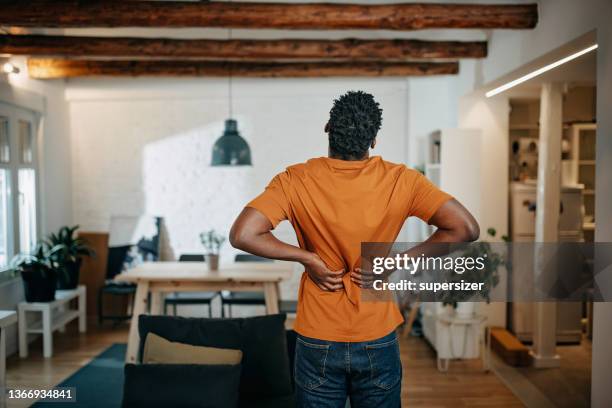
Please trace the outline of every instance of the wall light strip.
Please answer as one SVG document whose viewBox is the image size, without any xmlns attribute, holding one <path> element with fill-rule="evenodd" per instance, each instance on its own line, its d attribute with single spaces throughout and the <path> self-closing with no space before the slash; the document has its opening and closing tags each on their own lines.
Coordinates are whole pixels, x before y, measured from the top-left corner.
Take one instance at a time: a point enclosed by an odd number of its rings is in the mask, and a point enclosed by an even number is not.
<svg viewBox="0 0 612 408">
<path fill-rule="evenodd" d="M 527 74 L 521 77 L 489 91 L 485 94 L 488 98 L 498 94 L 544 73 L 568 62 L 597 49 L 598 45 L 595 44 L 561 59 Z"/>
</svg>

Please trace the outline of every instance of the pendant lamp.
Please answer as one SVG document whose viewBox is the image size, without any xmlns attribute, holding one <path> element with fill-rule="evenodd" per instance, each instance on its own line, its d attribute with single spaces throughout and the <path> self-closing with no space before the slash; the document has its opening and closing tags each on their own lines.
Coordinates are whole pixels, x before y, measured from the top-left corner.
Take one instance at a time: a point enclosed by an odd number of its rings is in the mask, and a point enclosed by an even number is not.
<svg viewBox="0 0 612 408">
<path fill-rule="evenodd" d="M 213 147 L 211 166 L 239 166 L 252 165 L 250 148 L 248 144 L 238 131 L 238 124 L 236 120 L 232 118 L 233 101 L 232 74 L 231 66 L 232 62 L 229 62 L 228 89 L 229 113 L 229 117 L 225 122 L 225 129 L 221 137 L 215 143 Z M 231 29 L 229 29 L 228 34 L 229 39 L 231 39 Z"/>
</svg>

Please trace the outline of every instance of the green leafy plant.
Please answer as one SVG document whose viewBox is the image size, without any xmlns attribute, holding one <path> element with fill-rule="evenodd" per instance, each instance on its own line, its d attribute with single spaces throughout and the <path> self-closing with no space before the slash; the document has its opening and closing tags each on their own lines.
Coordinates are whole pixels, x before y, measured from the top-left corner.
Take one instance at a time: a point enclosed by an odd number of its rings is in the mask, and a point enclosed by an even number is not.
<svg viewBox="0 0 612 408">
<path fill-rule="evenodd" d="M 56 233 L 51 233 L 45 241 L 45 243 L 49 249 L 49 253 L 51 261 L 56 264 L 62 264 L 68 262 L 75 262 L 80 258 L 84 256 L 94 256 L 94 252 L 86 243 L 84 239 L 75 236 L 75 232 L 78 230 L 79 226 L 77 225 L 72 227 L 64 226 Z"/>
<path fill-rule="evenodd" d="M 207 254 L 214 255 L 218 255 L 222 245 L 225 241 L 225 237 L 217 232 L 214 229 L 200 233 L 200 238 L 202 245 L 206 248 Z"/>
<path fill-rule="evenodd" d="M 469 244 L 466 250 L 459 256 L 475 259 L 479 257 L 483 258 L 484 267 L 480 270 L 476 269 L 468 273 L 462 274 L 452 273 L 449 282 L 459 282 L 463 281 L 473 283 L 484 283 L 482 289 L 476 293 L 488 303 L 490 302 L 490 291 L 500 283 L 499 268 L 502 264 L 507 265 L 505 256 L 493 250 L 489 242 L 480 241 L 475 243 Z M 454 291 L 445 293 L 443 303 L 451 306 L 456 307 L 457 302 L 468 301 L 475 296 L 474 291 Z M 495 238 L 497 231 L 493 228 L 488 228 L 487 233 L 491 238 Z M 504 236 L 502 239 L 507 242 Z"/>
<path fill-rule="evenodd" d="M 86 244 L 85 240 L 74 235 L 80 226 L 77 225 L 72 227 L 64 226 L 56 233 L 51 233 L 43 243 L 48 249 L 48 256 L 52 266 L 58 273 L 58 277 L 60 281 L 77 283 L 78 279 L 78 274 L 82 257 L 95 255 L 94 251 Z"/>
<path fill-rule="evenodd" d="M 42 244 L 38 244 L 31 254 L 20 254 L 13 257 L 10 263 L 11 269 L 12 269 L 18 272 L 22 272 L 27 269 L 36 269 L 41 271 L 43 275 L 54 274 L 55 272 L 52 267 L 46 247 Z"/>
</svg>

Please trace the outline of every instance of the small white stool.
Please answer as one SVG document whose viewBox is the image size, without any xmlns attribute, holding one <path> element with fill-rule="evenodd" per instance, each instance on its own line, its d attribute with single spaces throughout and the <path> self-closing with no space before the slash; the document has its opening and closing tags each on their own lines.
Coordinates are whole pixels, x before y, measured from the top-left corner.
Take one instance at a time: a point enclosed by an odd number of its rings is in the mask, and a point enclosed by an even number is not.
<svg viewBox="0 0 612 408">
<path fill-rule="evenodd" d="M 488 372 L 490 368 L 491 354 L 491 336 L 490 329 L 487 324 L 487 317 L 483 315 L 474 315 L 471 317 L 459 317 L 445 313 L 437 316 L 438 330 L 439 331 L 438 338 L 446 343 L 447 347 L 437 347 L 437 366 L 439 371 L 444 372 L 448 371 L 449 361 L 454 358 L 465 358 L 465 356 L 459 355 L 455 355 L 453 351 L 453 328 L 460 327 L 466 328 L 463 333 L 464 339 L 464 349 L 470 331 L 473 333 L 480 333 L 477 336 L 481 349 L 480 353 L 484 372 Z"/>
<path fill-rule="evenodd" d="M 43 354 L 46 359 L 52 357 L 53 351 L 53 331 L 58 330 L 63 331 L 67 323 L 77 318 L 79 321 L 79 332 L 83 333 L 86 332 L 86 293 L 85 286 L 79 285 L 76 289 L 68 290 L 60 290 L 56 291 L 56 299 L 51 302 L 33 302 L 35 303 L 23 302 L 19 303 L 18 308 L 19 317 L 18 321 L 19 335 L 19 354 L 22 359 L 28 356 L 28 343 L 27 338 L 29 333 L 40 333 L 43 337 Z M 42 316 L 41 321 L 34 322 L 31 326 L 27 325 L 26 312 L 40 312 Z M 70 301 L 78 298 L 78 307 L 76 310 L 68 308 Z"/>
<path fill-rule="evenodd" d="M 0 407 L 5 407 L 6 405 L 5 397 L 6 381 L 6 328 L 11 325 L 17 323 L 17 315 L 15 311 L 0 310 L 0 393 Z"/>
</svg>

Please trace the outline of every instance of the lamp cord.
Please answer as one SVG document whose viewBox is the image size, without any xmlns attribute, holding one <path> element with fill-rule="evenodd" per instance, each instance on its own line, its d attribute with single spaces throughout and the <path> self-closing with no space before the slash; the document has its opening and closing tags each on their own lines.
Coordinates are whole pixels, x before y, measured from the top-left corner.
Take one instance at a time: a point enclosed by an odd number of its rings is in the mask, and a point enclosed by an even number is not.
<svg viewBox="0 0 612 408">
<path fill-rule="evenodd" d="M 229 119 L 233 119 L 233 88 L 232 65 L 233 63 L 230 59 L 228 62 L 228 85 L 229 107 Z M 232 28 L 231 25 L 228 29 L 228 41 L 232 41 Z M 227 1 L 231 4 L 231 0 Z"/>
</svg>

